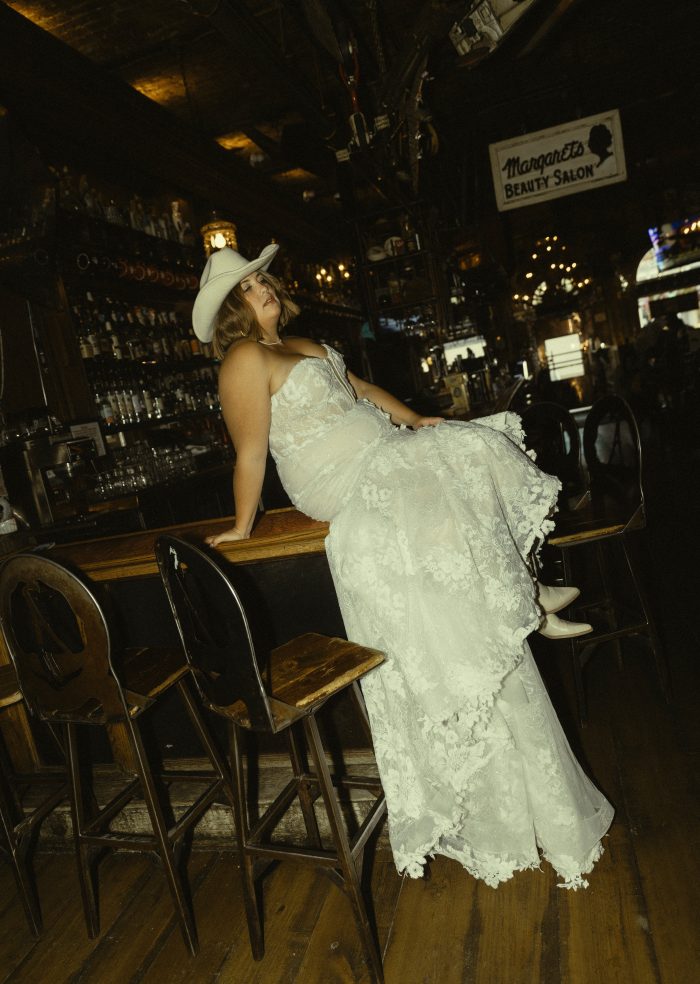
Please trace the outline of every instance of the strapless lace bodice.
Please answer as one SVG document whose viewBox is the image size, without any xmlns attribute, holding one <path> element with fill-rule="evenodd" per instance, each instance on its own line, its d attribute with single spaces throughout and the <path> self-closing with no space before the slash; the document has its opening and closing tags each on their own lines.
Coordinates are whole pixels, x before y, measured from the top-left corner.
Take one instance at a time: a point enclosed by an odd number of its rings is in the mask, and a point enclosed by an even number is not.
<svg viewBox="0 0 700 984">
<path fill-rule="evenodd" d="M 294 365 L 280 388 L 272 397 L 272 420 L 270 436 L 271 449 L 278 456 L 285 456 L 303 448 L 306 443 L 322 435 L 349 411 L 356 404 L 356 395 L 348 380 L 341 355 L 326 345 L 326 357 L 303 357 Z"/>
<path fill-rule="evenodd" d="M 282 386 L 273 396 L 270 435 L 270 448 L 283 484 L 293 503 L 306 514 L 321 520 L 331 520 L 348 500 L 362 471 L 362 460 L 380 438 L 390 439 L 397 432 L 387 414 L 365 400 L 358 401 L 348 380 L 342 356 L 327 346 L 327 358 L 304 358 L 294 365 Z"/>
</svg>

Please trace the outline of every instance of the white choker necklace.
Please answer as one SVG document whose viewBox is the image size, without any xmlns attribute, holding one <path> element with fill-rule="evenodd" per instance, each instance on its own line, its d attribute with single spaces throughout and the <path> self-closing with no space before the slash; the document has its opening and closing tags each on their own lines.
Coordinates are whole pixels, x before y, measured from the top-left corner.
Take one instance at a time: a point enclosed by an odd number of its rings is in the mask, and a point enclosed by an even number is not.
<svg viewBox="0 0 700 984">
<path fill-rule="evenodd" d="M 261 345 L 262 344 L 266 346 L 272 346 L 284 344 L 282 339 L 279 339 L 273 342 L 266 342 L 262 340 L 259 340 Z"/>
</svg>

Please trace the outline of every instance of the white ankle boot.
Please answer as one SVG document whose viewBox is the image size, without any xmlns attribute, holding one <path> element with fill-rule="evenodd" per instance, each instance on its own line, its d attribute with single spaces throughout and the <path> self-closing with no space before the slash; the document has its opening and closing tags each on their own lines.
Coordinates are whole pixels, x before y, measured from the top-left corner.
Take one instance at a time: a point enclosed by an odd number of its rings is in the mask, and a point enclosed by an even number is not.
<svg viewBox="0 0 700 984">
<path fill-rule="evenodd" d="M 569 606 L 580 594 L 580 590 L 576 587 L 544 585 L 538 581 L 537 586 L 539 603 L 545 614 L 553 614 Z"/>
<path fill-rule="evenodd" d="M 551 639 L 564 639 L 578 637 L 592 632 L 592 625 L 588 623 L 567 621 L 558 617 L 556 614 L 551 613 L 546 615 L 544 620 L 537 631 L 546 638 Z"/>
</svg>

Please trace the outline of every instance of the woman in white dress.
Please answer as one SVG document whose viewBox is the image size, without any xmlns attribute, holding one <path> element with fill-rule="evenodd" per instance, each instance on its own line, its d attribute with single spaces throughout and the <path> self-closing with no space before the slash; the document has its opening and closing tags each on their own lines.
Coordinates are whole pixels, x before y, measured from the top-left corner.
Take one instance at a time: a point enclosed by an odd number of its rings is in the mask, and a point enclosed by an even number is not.
<svg viewBox="0 0 700 984">
<path fill-rule="evenodd" d="M 308 339 L 280 337 L 279 331 L 298 311 L 277 280 L 265 271 L 279 248 L 272 243 L 252 262 L 227 247 L 208 259 L 193 312 L 193 330 L 223 358 L 218 383 L 222 410 L 236 450 L 234 481 L 235 526 L 209 541 L 212 545 L 249 538 L 256 514 L 269 446 L 288 496 L 303 513 L 331 524 L 325 549 L 349 639 L 384 650 L 386 662 L 362 681 L 379 769 L 388 804 L 389 834 L 397 870 L 417 878 L 429 856 L 447 854 L 492 887 L 547 858 L 570 889 L 580 887 L 602 852 L 600 841 L 612 821 L 612 807 L 584 774 L 569 748 L 527 645 L 527 636 L 536 629 L 553 638 L 589 632 L 588 624 L 565 622 L 552 614 L 573 600 L 577 590 L 539 586 L 531 572 L 530 555 L 550 529 L 560 483 L 538 469 L 523 449 L 520 419 L 511 412 L 465 423 L 420 416 L 384 390 L 348 373 L 337 351 Z"/>
</svg>

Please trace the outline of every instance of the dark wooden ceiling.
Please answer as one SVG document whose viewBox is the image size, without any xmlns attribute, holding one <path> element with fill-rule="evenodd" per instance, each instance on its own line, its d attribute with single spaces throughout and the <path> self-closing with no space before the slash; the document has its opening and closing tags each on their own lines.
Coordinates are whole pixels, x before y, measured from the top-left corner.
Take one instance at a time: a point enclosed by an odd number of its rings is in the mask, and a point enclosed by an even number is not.
<svg viewBox="0 0 700 984">
<path fill-rule="evenodd" d="M 164 109 L 179 126 L 204 144 L 217 144 L 236 162 L 257 173 L 250 188 L 269 188 L 269 208 L 284 200 L 309 223 L 324 231 L 337 214 L 342 191 L 364 198 L 412 198 L 418 194 L 416 131 L 422 126 L 425 140 L 437 144 L 428 101 L 418 96 L 420 76 L 428 73 L 428 61 L 439 55 L 441 70 L 447 74 L 461 61 L 447 31 L 474 6 L 465 0 L 437 3 L 426 0 L 291 0 L 120 0 L 116 3 L 76 0 L 7 0 L 6 6 L 80 56 L 97 71 L 93 85 L 84 81 L 82 91 L 105 88 L 117 79 Z M 492 0 L 498 10 L 508 13 L 508 28 L 535 7 L 545 11 L 536 25 L 556 20 L 578 0 Z M 339 165 L 335 154 L 351 145 L 359 123 L 371 131 L 378 115 L 387 115 L 388 128 L 366 152 L 354 153 L 349 166 Z M 34 85 L 7 65 L 4 87 L 0 78 L 0 101 L 8 90 Z M 49 105 L 54 88 L 47 77 L 45 114 L 34 127 L 50 128 Z M 124 109 L 106 99 L 103 114 L 116 116 Z M 17 46 L 7 29 L 4 36 L 8 57 Z M 342 71 L 357 77 L 356 91 L 343 81 Z M 343 60 L 349 37 L 357 55 Z M 478 50 L 470 62 L 477 63 L 484 52 Z M 29 34 L 23 43 L 35 47 Z"/>
<path fill-rule="evenodd" d="M 492 54 L 483 44 L 460 56 L 447 32 L 477 4 L 462 0 L 142 0 L 6 0 L 2 4 L 61 43 L 54 52 L 18 30 L 19 17 L 0 26 L 0 100 L 15 109 L 32 100 L 34 128 L 79 139 L 79 126 L 69 119 L 54 120 L 62 90 L 65 104 L 73 98 L 71 86 L 81 87 L 86 148 L 91 139 L 125 143 L 130 114 L 153 132 L 151 142 L 144 136 L 142 159 L 153 171 L 160 153 L 164 177 L 180 176 L 196 194 L 236 209 L 245 221 L 293 226 L 298 240 L 335 236 L 340 213 L 382 195 L 387 199 L 432 195 L 464 225 L 474 220 L 472 202 L 486 165 L 488 142 L 617 105 L 635 119 L 653 118 L 640 137 L 639 154 L 648 153 L 649 132 L 659 132 L 668 145 L 667 120 L 685 121 L 685 129 L 698 129 L 697 75 L 691 43 L 700 26 L 697 0 L 681 0 L 665 6 L 634 0 L 490 0 L 508 30 Z M 376 134 L 366 151 L 353 145 L 352 111 L 373 130 L 377 116 L 387 111 L 388 131 Z M 339 70 L 345 36 L 354 38 L 358 71 L 357 104 Z M 72 49 L 87 67 L 69 64 L 64 74 L 45 71 L 46 60 Z M 18 68 L 16 50 L 27 46 L 37 61 Z M 143 96 L 162 109 L 159 116 L 142 113 Z M 667 149 L 683 161 L 693 142 Z M 336 153 L 351 146 L 351 161 L 338 164 Z M 140 101 L 126 99 L 119 86 L 137 91 Z"/>
</svg>

